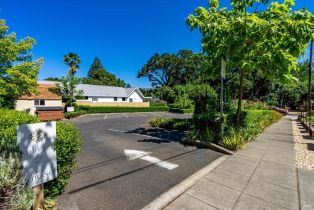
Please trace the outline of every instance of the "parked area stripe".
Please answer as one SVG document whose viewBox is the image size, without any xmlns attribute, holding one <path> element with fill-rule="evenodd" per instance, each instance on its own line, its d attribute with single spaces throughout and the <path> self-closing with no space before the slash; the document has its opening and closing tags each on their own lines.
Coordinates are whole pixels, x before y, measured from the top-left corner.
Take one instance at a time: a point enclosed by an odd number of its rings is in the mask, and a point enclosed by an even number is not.
<svg viewBox="0 0 314 210">
<path fill-rule="evenodd" d="M 127 119 L 128 117 L 126 114 L 122 113 Z"/>
<path fill-rule="evenodd" d="M 159 166 L 163 168 L 165 168 L 169 170 L 172 170 L 178 167 L 178 166 L 179 165 L 175 164 L 165 161 L 163 161 L 155 157 L 149 156 L 144 156 L 139 159 L 141 159 L 154 164 Z"/>
</svg>

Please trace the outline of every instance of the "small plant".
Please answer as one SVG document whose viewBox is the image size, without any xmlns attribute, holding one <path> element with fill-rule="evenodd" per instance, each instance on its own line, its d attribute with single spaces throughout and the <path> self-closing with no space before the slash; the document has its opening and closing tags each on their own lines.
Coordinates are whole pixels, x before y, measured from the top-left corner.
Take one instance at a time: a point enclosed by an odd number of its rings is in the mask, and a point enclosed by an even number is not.
<svg viewBox="0 0 314 210">
<path fill-rule="evenodd" d="M 182 130 L 188 130 L 191 126 L 191 119 L 184 119 L 166 118 L 154 118 L 149 121 L 149 122 L 152 127 L 157 127 L 169 129 Z"/>
<path fill-rule="evenodd" d="M 0 209 L 24 210 L 28 210 L 32 205 L 35 196 L 31 188 L 30 188 L 24 184 L 24 180 L 22 174 L 22 165 L 20 159 L 19 154 L 16 150 L 16 152 L 2 153 L 0 157 Z"/>
<path fill-rule="evenodd" d="M 232 131 L 230 131 L 229 135 L 225 136 L 223 139 L 223 144 L 225 148 L 232 150 L 237 150 L 242 148 L 245 142 L 245 138 L 240 134 L 242 133 L 237 133 L 233 128 Z"/>
</svg>

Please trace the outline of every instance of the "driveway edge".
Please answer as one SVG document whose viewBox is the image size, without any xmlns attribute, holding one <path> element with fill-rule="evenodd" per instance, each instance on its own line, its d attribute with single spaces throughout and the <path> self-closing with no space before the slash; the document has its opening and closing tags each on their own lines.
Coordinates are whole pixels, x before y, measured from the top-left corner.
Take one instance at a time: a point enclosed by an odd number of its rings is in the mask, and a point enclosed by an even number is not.
<svg viewBox="0 0 314 210">
<path fill-rule="evenodd" d="M 164 193 L 142 209 L 143 210 L 159 210 L 164 208 L 170 203 L 182 194 L 189 188 L 191 187 L 204 177 L 208 173 L 213 170 L 223 162 L 229 157 L 231 156 L 227 155 L 223 155 L 215 160 L 211 163 L 204 167 L 187 178 L 166 192 Z"/>
</svg>

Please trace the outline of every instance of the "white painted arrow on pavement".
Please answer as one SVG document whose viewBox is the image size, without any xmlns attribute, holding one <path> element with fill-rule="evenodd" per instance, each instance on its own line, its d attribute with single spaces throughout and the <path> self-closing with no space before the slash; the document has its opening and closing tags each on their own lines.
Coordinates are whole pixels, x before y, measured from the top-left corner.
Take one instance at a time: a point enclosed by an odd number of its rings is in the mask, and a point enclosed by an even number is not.
<svg viewBox="0 0 314 210">
<path fill-rule="evenodd" d="M 165 168 L 169 170 L 172 170 L 179 166 L 180 165 L 175 164 L 165 161 L 163 161 L 155 157 L 150 156 L 151 152 L 140 151 L 138 150 L 133 150 L 125 149 L 124 152 L 125 155 L 127 156 L 128 160 L 140 159 L 157 165 L 161 167 Z"/>
</svg>

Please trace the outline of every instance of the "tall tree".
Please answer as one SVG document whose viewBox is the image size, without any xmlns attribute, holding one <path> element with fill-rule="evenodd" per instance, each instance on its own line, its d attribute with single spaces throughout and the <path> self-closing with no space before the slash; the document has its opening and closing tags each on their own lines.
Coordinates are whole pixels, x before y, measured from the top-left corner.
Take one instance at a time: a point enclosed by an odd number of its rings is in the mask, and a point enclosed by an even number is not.
<svg viewBox="0 0 314 210">
<path fill-rule="evenodd" d="M 70 74 L 75 75 L 76 71 L 79 69 L 79 65 L 81 62 L 79 55 L 75 53 L 71 52 L 70 52 L 66 55 L 64 55 L 64 63 L 69 66 L 69 73 L 72 73 Z"/>
<path fill-rule="evenodd" d="M 244 78 L 256 71 L 260 71 L 265 77 L 274 78 L 280 78 L 282 81 L 295 79 L 291 73 L 297 70 L 297 60 L 300 55 L 304 53 L 305 49 L 310 37 L 313 26 L 313 15 L 305 10 L 291 12 L 294 5 L 294 0 L 286 0 L 281 4 L 277 2 L 273 2 L 263 11 L 252 11 L 253 4 L 261 1 L 259 0 L 232 0 L 232 7 L 229 11 L 225 8 L 220 8 L 215 0 L 209 9 L 200 7 L 195 10 L 194 14 L 188 17 L 187 24 L 193 29 L 198 28 L 202 35 L 202 44 L 203 50 L 208 56 L 211 68 L 209 70 L 215 69 L 219 65 L 219 61 L 224 57 L 229 68 L 236 68 L 239 74 L 238 101 L 235 124 L 238 128 L 240 124 L 241 102 L 243 98 L 244 82 Z M 267 4 L 268 0 L 260 0 Z"/>
<path fill-rule="evenodd" d="M 68 73 L 66 77 L 61 77 L 61 84 L 63 85 L 57 85 L 58 87 L 61 91 L 63 98 L 63 99 L 66 104 L 66 105 L 71 107 L 75 105 L 76 99 L 77 96 L 81 96 L 82 92 L 76 90 L 76 85 L 80 83 L 80 79 L 75 76 L 75 74 L 79 68 L 79 65 L 81 62 L 80 58 L 78 54 L 72 53 L 71 52 L 66 55 L 64 55 L 64 62 L 69 68 Z"/>
<path fill-rule="evenodd" d="M 31 51 L 33 47 L 36 42 L 33 38 L 29 37 L 19 40 L 17 40 L 15 32 L 8 34 L 8 27 L 6 24 L 5 20 L 0 20 L 0 107 L 13 108 L 15 100 L 20 96 L 38 92 L 37 91 L 37 77 L 43 61 L 41 58 L 35 61 L 32 60 L 32 55 Z"/>
<path fill-rule="evenodd" d="M 126 84 L 123 80 L 118 78 L 113 74 L 107 71 L 101 63 L 100 59 L 97 57 L 96 57 L 93 62 L 88 72 L 87 78 L 84 78 L 83 81 L 84 84 L 104 85 L 113 86 L 125 87 L 129 84 Z"/>
<path fill-rule="evenodd" d="M 178 84 L 185 84 L 197 80 L 201 79 L 201 69 L 206 60 L 202 54 L 195 54 L 189 50 L 180 50 L 177 54 L 173 54 L 165 53 L 161 55 L 157 53 L 151 57 L 138 73 L 137 77 L 147 77 L 153 86 L 160 87 L 165 86 L 172 87 Z"/>
</svg>

